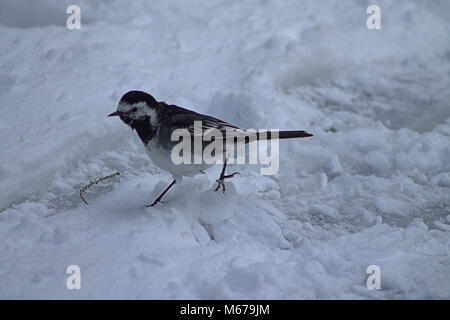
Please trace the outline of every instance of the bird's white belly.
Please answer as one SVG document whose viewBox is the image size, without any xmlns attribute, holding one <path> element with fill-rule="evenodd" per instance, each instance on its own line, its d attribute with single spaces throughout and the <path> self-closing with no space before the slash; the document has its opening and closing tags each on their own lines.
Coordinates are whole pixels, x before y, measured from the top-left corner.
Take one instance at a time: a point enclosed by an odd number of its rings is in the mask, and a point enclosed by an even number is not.
<svg viewBox="0 0 450 320">
<path fill-rule="evenodd" d="M 209 167 L 208 165 L 182 164 L 175 164 L 172 160 L 170 151 L 163 148 L 156 140 L 157 139 L 153 139 L 145 145 L 145 149 L 148 155 L 155 165 L 156 165 L 163 170 L 169 172 L 175 177 L 189 176 L 193 176 L 199 174 L 203 170 Z"/>
</svg>

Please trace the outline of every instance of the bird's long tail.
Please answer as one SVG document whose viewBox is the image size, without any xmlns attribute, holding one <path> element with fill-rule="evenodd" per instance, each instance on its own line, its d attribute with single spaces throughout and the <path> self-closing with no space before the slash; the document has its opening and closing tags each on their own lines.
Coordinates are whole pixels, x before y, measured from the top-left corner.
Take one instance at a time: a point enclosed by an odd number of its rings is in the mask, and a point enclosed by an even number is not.
<svg viewBox="0 0 450 320">
<path fill-rule="evenodd" d="M 282 139 L 301 138 L 309 137 L 313 136 L 313 135 L 304 131 L 296 130 L 294 131 L 279 131 L 278 134 L 278 139 Z M 265 134 L 261 134 L 259 131 L 257 134 L 257 140 L 270 139 L 272 139 L 272 133 L 269 131 L 267 131 L 267 135 Z"/>
</svg>

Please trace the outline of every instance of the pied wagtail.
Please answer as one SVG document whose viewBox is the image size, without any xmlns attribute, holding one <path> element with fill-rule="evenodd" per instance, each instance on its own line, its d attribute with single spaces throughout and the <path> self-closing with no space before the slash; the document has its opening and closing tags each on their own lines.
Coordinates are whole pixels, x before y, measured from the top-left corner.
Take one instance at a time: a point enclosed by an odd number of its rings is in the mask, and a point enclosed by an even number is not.
<svg viewBox="0 0 450 320">
<path fill-rule="evenodd" d="M 164 102 L 158 102 L 154 97 L 147 93 L 140 91 L 128 91 L 120 100 L 116 111 L 107 116 L 119 116 L 122 121 L 136 131 L 143 143 L 148 155 L 155 165 L 172 174 L 174 180 L 170 184 L 157 198 L 153 203 L 147 206 L 153 206 L 158 203 L 171 187 L 184 176 L 193 176 L 200 173 L 204 173 L 204 169 L 211 166 L 204 163 L 200 164 L 174 164 L 171 157 L 172 148 L 179 142 L 171 140 L 172 132 L 177 129 L 186 129 L 194 135 L 194 121 L 202 121 L 202 128 L 207 130 L 210 129 L 217 129 L 225 133 L 226 130 L 239 130 L 246 133 L 246 131 L 219 119 L 205 115 L 174 105 L 169 105 Z M 304 131 L 279 131 L 279 139 L 311 137 L 312 135 Z M 225 158 L 220 176 L 218 180 L 216 191 L 222 186 L 222 190 L 225 192 L 224 179 L 233 177 L 237 172 L 225 176 L 226 162 Z M 256 135 L 256 139 L 270 139 L 270 132 L 265 136 Z"/>
</svg>

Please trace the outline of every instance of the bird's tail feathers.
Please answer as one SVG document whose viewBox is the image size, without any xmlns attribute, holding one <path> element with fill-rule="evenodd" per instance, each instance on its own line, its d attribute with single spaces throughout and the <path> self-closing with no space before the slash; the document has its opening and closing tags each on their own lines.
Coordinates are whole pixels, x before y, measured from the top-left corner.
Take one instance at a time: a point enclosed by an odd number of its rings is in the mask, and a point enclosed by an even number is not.
<svg viewBox="0 0 450 320">
<path fill-rule="evenodd" d="M 296 130 L 292 130 L 294 131 L 279 131 L 278 134 L 278 139 L 283 139 L 300 138 L 304 138 L 313 136 L 313 135 L 304 131 Z M 259 131 L 257 134 L 257 140 L 270 139 L 272 139 L 272 134 L 271 131 L 267 131 L 267 134 L 261 134 Z M 276 134 L 275 136 L 273 138 L 276 138 Z"/>
</svg>

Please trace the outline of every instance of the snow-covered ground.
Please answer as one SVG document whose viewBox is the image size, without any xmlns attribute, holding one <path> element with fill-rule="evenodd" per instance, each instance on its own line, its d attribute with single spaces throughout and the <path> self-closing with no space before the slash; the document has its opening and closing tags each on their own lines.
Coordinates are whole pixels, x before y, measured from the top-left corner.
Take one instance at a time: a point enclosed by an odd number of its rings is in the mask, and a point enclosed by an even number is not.
<svg viewBox="0 0 450 320">
<path fill-rule="evenodd" d="M 152 1 L 0 0 L 0 298 L 214 298 L 342 299 L 450 298 L 450 1 L 304 1 L 294 0 Z M 121 95 L 132 88 L 150 92 L 158 99 L 210 114 L 245 128 L 304 129 L 314 134 L 313 138 L 280 142 L 280 170 L 276 176 L 261 176 L 256 166 L 236 167 L 242 174 L 228 181 L 226 194 L 212 192 L 221 167 L 212 168 L 206 175 L 186 179 L 167 194 L 166 203 L 154 208 L 144 208 L 172 179 L 152 164 L 145 154 L 138 136 L 120 121 L 105 116 L 115 109 Z M 81 7 L 81 30 L 65 29 L 66 7 L 74 3 Z M 86 194 L 89 205 L 80 202 L 79 186 L 118 170 L 121 175 L 90 189 Z M 380 5 L 382 30 L 366 29 L 366 7 L 374 3 Z M 66 267 L 77 264 L 81 269 L 81 290 L 66 289 Z M 381 290 L 368 290 L 366 267 L 377 264 L 381 270 Z"/>
</svg>

